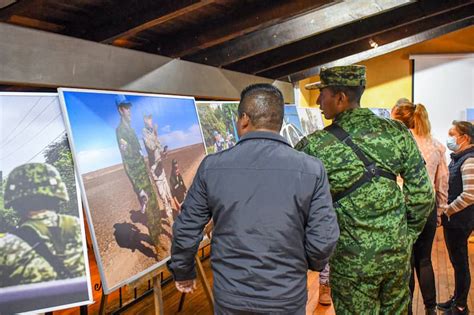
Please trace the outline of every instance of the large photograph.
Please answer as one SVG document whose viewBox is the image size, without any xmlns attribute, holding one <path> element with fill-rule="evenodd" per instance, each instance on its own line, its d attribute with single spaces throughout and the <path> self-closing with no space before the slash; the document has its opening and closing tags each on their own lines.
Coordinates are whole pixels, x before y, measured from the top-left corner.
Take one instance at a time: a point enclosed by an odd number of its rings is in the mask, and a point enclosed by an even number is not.
<svg viewBox="0 0 474 315">
<path fill-rule="evenodd" d="M 92 297 L 90 282 L 84 226 L 80 199 L 76 187 L 75 173 L 68 141 L 57 94 L 10 93 L 0 93 L 1 130 L 0 145 L 0 313 L 13 313 L 37 310 L 48 311 L 90 303 Z"/>
<path fill-rule="evenodd" d="M 238 102 L 219 102 L 196 102 L 197 107 L 205 143 L 207 154 L 218 152 L 230 148 L 235 145 L 239 138 L 237 132 L 238 108 Z M 292 105 L 285 105 L 284 120 L 280 133 L 293 147 L 304 135 L 296 106 Z"/>
<path fill-rule="evenodd" d="M 313 133 L 318 130 L 322 130 L 324 127 L 324 125 L 320 109 L 318 108 L 308 108 L 298 107 L 297 109 L 301 124 L 302 131 L 305 136 L 309 135 Z"/>
<path fill-rule="evenodd" d="M 233 147 L 239 139 L 237 132 L 238 106 L 239 102 L 196 102 L 196 104 L 204 138 L 207 154 L 215 153 Z"/>
<path fill-rule="evenodd" d="M 99 268 L 106 294 L 140 277 L 165 263 L 170 254 L 172 235 L 172 226 L 198 167 L 205 154 L 205 149 L 193 98 L 140 94 L 122 94 L 117 92 L 59 89 L 81 184 Z"/>
</svg>

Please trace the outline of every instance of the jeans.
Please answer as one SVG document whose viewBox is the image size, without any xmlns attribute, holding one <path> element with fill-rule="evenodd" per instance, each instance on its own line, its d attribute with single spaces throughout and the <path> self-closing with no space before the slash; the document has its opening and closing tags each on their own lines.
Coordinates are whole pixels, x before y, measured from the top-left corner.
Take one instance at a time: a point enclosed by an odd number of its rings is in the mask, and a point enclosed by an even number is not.
<svg viewBox="0 0 474 315">
<path fill-rule="evenodd" d="M 329 263 L 325 265 L 324 269 L 320 272 L 319 277 L 319 282 L 320 284 L 324 284 L 328 285 L 329 283 L 329 278 L 330 270 Z"/>
<path fill-rule="evenodd" d="M 420 290 L 422 294 L 425 308 L 434 308 L 436 305 L 436 295 L 435 278 L 431 258 L 432 247 L 434 238 L 436 233 L 437 223 L 437 218 L 436 207 L 429 216 L 424 228 L 419 236 L 413 246 L 413 251 L 411 261 L 412 271 L 409 284 L 411 297 L 413 298 L 415 283 L 415 271 L 419 284 Z M 410 302 L 409 314 L 412 314 L 411 304 Z"/>
</svg>

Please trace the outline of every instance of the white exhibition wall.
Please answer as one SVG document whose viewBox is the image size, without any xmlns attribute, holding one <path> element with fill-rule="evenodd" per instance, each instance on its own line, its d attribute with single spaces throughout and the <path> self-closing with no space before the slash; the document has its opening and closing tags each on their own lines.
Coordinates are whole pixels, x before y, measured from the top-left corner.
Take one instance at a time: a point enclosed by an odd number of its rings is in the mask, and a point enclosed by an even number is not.
<svg viewBox="0 0 474 315">
<path fill-rule="evenodd" d="M 414 87 L 413 91 L 414 95 L 414 103 L 421 103 L 427 107 L 432 127 L 432 133 L 434 137 L 444 144 L 446 143 L 447 133 L 453 120 L 466 120 L 466 108 L 474 108 L 474 54 L 444 54 L 442 55 L 413 55 L 409 57 L 414 60 Z"/>
</svg>

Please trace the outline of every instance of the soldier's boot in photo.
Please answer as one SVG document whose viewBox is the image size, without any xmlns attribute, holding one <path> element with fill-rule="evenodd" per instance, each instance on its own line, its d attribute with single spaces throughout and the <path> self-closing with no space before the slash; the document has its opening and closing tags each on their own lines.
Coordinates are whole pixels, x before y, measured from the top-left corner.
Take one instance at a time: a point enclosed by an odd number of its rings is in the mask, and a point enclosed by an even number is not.
<svg viewBox="0 0 474 315">
<path fill-rule="evenodd" d="M 332 301 L 331 294 L 331 289 L 329 285 L 329 283 L 321 283 L 319 287 L 319 304 L 326 306 L 327 306 L 331 305 Z"/>
</svg>

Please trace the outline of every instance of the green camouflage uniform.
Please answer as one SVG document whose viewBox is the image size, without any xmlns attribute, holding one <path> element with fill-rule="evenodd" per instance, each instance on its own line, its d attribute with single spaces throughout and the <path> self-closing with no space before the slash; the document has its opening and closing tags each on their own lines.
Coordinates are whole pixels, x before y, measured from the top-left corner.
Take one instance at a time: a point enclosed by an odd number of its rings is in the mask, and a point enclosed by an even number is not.
<svg viewBox="0 0 474 315">
<path fill-rule="evenodd" d="M 354 143 L 379 167 L 403 178 L 403 192 L 394 180 L 383 177 L 376 177 L 336 203 L 335 207 L 340 228 L 340 238 L 331 262 L 331 285 L 334 304 L 337 314 L 404 314 L 408 312 L 409 295 L 410 259 L 412 245 L 423 228 L 427 217 L 433 207 L 434 196 L 427 172 L 415 142 L 407 129 L 399 122 L 378 117 L 367 108 L 356 108 L 341 113 L 333 120 L 350 135 Z M 328 174 L 332 195 L 345 191 L 362 176 L 365 170 L 364 164 L 349 147 L 325 130 L 320 130 L 310 135 L 297 144 L 295 148 L 322 160 Z M 340 85 L 344 85 L 340 78 L 331 78 L 332 73 L 321 74 L 322 82 L 309 86 L 323 88 L 335 80 Z M 350 74 L 343 78 L 353 83 L 348 85 L 365 85 L 365 68 L 363 79 L 360 74 Z M 345 71 L 345 67 L 337 67 L 331 69 Z"/>
<path fill-rule="evenodd" d="M 56 273 L 53 267 L 42 257 L 27 243 L 15 235 L 13 234 L 0 234 L 0 288 L 16 285 L 34 283 L 53 280 L 56 279 Z"/>
<path fill-rule="evenodd" d="M 40 240 L 44 243 L 48 251 L 62 263 L 67 271 L 67 274 L 55 269 L 46 259 L 27 242 L 14 234 L 0 234 L 0 287 L 78 277 L 86 275 L 82 242 L 81 226 L 78 218 L 70 215 L 61 215 L 52 210 L 42 209 L 33 214 L 23 215 L 24 219 L 17 230 L 29 228 L 35 232 Z M 33 203 L 38 209 L 37 203 L 45 201 L 44 197 L 57 199 L 65 201 L 69 200 L 66 188 L 57 170 L 52 165 L 37 163 L 32 163 L 20 166 L 14 169 L 10 174 L 7 181 L 5 195 L 5 205 L 19 211 L 15 206 L 20 202 Z M 20 211 L 29 211 L 24 209 Z"/>
<path fill-rule="evenodd" d="M 129 124 L 122 119 L 121 123 L 116 130 L 117 139 L 119 146 L 125 171 L 131 182 L 134 190 L 140 201 L 141 199 L 140 193 L 143 191 L 147 195 L 148 201 L 146 205 L 145 212 L 147 220 L 147 225 L 151 239 L 156 246 L 157 254 L 160 260 L 168 255 L 168 253 L 163 253 L 164 249 L 160 248 L 160 236 L 161 230 L 159 204 L 158 206 L 157 197 L 152 187 L 144 159 L 140 152 L 141 148 L 137 137 L 134 131 Z"/>
</svg>

